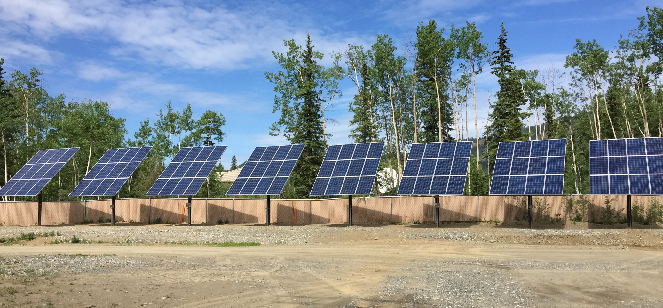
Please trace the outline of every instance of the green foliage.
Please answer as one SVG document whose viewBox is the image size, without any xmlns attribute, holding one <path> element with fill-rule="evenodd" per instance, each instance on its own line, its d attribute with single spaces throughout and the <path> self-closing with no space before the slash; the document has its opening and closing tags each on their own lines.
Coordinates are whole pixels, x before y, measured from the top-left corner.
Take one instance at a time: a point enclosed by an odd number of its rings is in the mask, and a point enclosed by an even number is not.
<svg viewBox="0 0 663 308">
<path fill-rule="evenodd" d="M 417 40 L 414 45 L 416 49 L 415 70 L 415 81 L 417 85 L 417 104 L 423 128 L 419 134 L 420 142 L 440 142 L 454 140 L 450 133 L 453 123 L 453 106 L 449 96 L 453 60 L 455 49 L 454 43 L 450 40 L 446 40 L 442 36 L 444 29 L 437 30 L 437 23 L 431 19 L 427 25 L 420 24 L 417 28 Z"/>
<path fill-rule="evenodd" d="M 477 160 L 475 155 L 471 155 L 470 159 L 468 176 L 466 182 L 464 194 L 467 195 L 488 195 L 489 191 L 489 178 L 488 176 L 481 167 L 477 165 Z"/>
<path fill-rule="evenodd" d="M 486 129 L 487 149 L 487 155 L 490 161 L 493 161 L 496 156 L 499 142 L 514 141 L 524 141 L 526 137 L 522 120 L 528 116 L 528 113 L 522 112 L 521 108 L 526 102 L 520 81 L 519 80 L 521 76 L 517 73 L 511 59 L 512 55 L 506 44 L 507 38 L 507 32 L 502 24 L 501 33 L 497 40 L 498 50 L 493 51 L 492 72 L 498 79 L 498 83 L 501 89 L 496 93 L 497 101 L 491 106 L 492 110 L 489 116 L 489 124 Z"/>
<path fill-rule="evenodd" d="M 290 189 L 286 189 L 284 195 L 291 198 L 299 198 L 308 196 L 323 158 L 326 146 L 326 137 L 321 109 L 323 111 L 321 92 L 326 91 L 330 98 L 338 94 L 334 80 L 339 67 L 335 66 L 328 70 L 316 63 L 323 58 L 323 53 L 314 51 L 309 34 L 305 48 L 297 45 L 294 40 L 284 41 L 284 45 L 289 48 L 287 54 L 272 52 L 283 69 L 277 73 L 265 72 L 266 78 L 275 85 L 274 90 L 281 95 L 275 96 L 274 111 L 281 110 L 281 118 L 272 125 L 271 134 L 275 135 L 282 134 L 293 144 L 304 144 L 304 149 L 298 162 L 288 182 Z"/>
<path fill-rule="evenodd" d="M 237 160 L 235 155 L 234 154 L 231 161 L 231 165 L 229 170 L 234 170 L 238 168 Z"/>
</svg>

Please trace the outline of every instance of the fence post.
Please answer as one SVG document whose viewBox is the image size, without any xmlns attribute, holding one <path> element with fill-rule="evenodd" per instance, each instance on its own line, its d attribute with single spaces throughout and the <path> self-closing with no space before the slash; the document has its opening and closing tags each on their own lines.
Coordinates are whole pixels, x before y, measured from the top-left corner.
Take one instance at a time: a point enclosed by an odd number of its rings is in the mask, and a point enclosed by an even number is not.
<svg viewBox="0 0 663 308">
<path fill-rule="evenodd" d="M 480 216 L 480 197 L 481 196 L 477 195 L 477 212 L 478 210 L 477 222 L 480 222 L 481 221 Z"/>
<path fill-rule="evenodd" d="M 309 214 L 310 214 L 309 216 L 310 224 L 312 224 L 312 201 L 313 200 L 309 199 Z"/>
<path fill-rule="evenodd" d="M 148 225 L 151 221 L 151 197 L 149 197 L 148 200 Z"/>
<path fill-rule="evenodd" d="M 232 221 L 234 225 L 235 222 L 235 200 L 233 197 L 232 202 Z"/>
<path fill-rule="evenodd" d="M 83 204 L 84 206 L 84 210 L 83 212 L 84 220 L 83 220 L 85 223 L 86 219 L 86 201 L 88 200 L 84 200 L 84 204 Z"/>
<path fill-rule="evenodd" d="M 388 198 L 390 199 L 390 218 L 389 223 L 391 223 L 393 218 L 393 197 Z"/>
</svg>

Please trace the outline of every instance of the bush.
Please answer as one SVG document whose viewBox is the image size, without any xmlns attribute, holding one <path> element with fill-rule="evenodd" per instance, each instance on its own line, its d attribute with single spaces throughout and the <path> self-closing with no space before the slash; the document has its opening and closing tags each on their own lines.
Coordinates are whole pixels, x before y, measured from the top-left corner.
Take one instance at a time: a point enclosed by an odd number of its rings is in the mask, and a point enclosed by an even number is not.
<svg viewBox="0 0 663 308">
<path fill-rule="evenodd" d="M 605 200 L 604 202 L 605 208 L 603 218 L 603 223 L 606 224 L 612 224 L 614 215 L 615 215 L 615 209 L 612 208 L 611 200 L 609 196 L 605 196 Z"/>
<path fill-rule="evenodd" d="M 645 225 L 646 224 L 648 224 L 645 214 L 644 209 L 644 205 L 636 201 L 632 205 L 631 210 L 632 220 L 637 223 Z"/>
<path fill-rule="evenodd" d="M 649 208 L 647 210 L 646 224 L 650 224 L 663 223 L 663 204 L 661 204 L 657 198 L 653 197 L 651 199 Z"/>
</svg>

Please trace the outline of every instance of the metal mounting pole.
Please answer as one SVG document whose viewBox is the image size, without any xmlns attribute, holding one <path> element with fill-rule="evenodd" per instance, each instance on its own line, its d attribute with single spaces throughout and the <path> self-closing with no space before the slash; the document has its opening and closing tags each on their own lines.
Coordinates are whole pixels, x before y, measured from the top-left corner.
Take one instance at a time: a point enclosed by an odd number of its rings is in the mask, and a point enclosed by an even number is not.
<svg viewBox="0 0 663 308">
<path fill-rule="evenodd" d="M 629 229 L 631 226 L 632 228 L 632 216 L 631 199 L 631 195 L 627 195 L 627 221 Z"/>
<path fill-rule="evenodd" d="M 270 199 L 270 195 L 267 195 L 266 204 L 266 226 L 269 226 L 270 224 L 270 203 L 271 203 Z"/>
<path fill-rule="evenodd" d="M 114 196 L 112 196 L 111 201 L 111 226 L 114 226 L 115 224 L 115 205 L 116 197 Z"/>
<path fill-rule="evenodd" d="M 352 195 L 349 195 L 348 198 L 348 220 L 349 226 L 352 226 Z"/>
<path fill-rule="evenodd" d="M 43 198 L 41 190 L 38 195 L 38 206 L 37 221 L 37 225 L 40 226 L 41 226 L 42 214 L 42 206 Z"/>
<path fill-rule="evenodd" d="M 188 196 L 188 201 L 186 205 L 188 213 L 187 222 L 187 223 L 190 227 L 191 223 L 191 212 L 192 196 Z"/>
<path fill-rule="evenodd" d="M 533 204 L 532 199 L 533 199 L 531 195 L 529 195 L 528 197 L 527 195 L 528 208 L 529 224 L 529 228 L 532 229 L 533 227 Z"/>
<path fill-rule="evenodd" d="M 440 222 L 439 215 L 439 210 L 440 206 L 439 199 L 439 195 L 435 195 L 434 198 L 435 202 L 435 212 L 436 228 L 440 227 L 439 226 L 439 220 Z"/>
</svg>

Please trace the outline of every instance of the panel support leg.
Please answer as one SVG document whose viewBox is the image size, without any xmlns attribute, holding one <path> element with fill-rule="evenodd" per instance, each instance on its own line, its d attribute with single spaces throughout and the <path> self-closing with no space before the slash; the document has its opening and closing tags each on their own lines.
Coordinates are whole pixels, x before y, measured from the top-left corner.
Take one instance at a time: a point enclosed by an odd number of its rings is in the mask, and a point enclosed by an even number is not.
<svg viewBox="0 0 663 308">
<path fill-rule="evenodd" d="M 633 227 L 632 226 L 632 216 L 631 199 L 631 195 L 627 195 L 627 223 L 629 228 Z"/>
<path fill-rule="evenodd" d="M 440 227 L 439 226 L 439 220 L 440 222 L 439 214 L 440 204 L 439 199 L 439 195 L 435 195 L 434 199 L 435 201 L 434 208 L 435 212 L 434 213 L 436 224 L 436 228 Z"/>
<path fill-rule="evenodd" d="M 267 195 L 266 204 L 266 226 L 270 226 L 270 222 L 271 218 L 270 216 L 271 204 L 270 195 Z"/>
<path fill-rule="evenodd" d="M 349 226 L 352 226 L 352 195 L 349 195 L 348 198 L 348 222 Z"/>
<path fill-rule="evenodd" d="M 37 225 L 40 226 L 41 226 L 42 216 L 42 205 L 43 199 L 42 192 L 39 192 L 38 197 L 38 202 Z"/>
<path fill-rule="evenodd" d="M 190 227 L 191 223 L 191 212 L 192 200 L 192 196 L 188 196 L 188 201 L 186 205 L 187 209 L 188 216 L 187 219 L 187 223 Z"/>
<path fill-rule="evenodd" d="M 529 228 L 532 229 L 533 227 L 533 207 L 532 196 L 530 195 L 531 196 L 527 196 L 528 208 L 529 224 Z"/>
<path fill-rule="evenodd" d="M 112 196 L 111 203 L 111 226 L 114 226 L 115 224 L 115 205 L 116 197 L 114 196 Z"/>
</svg>

